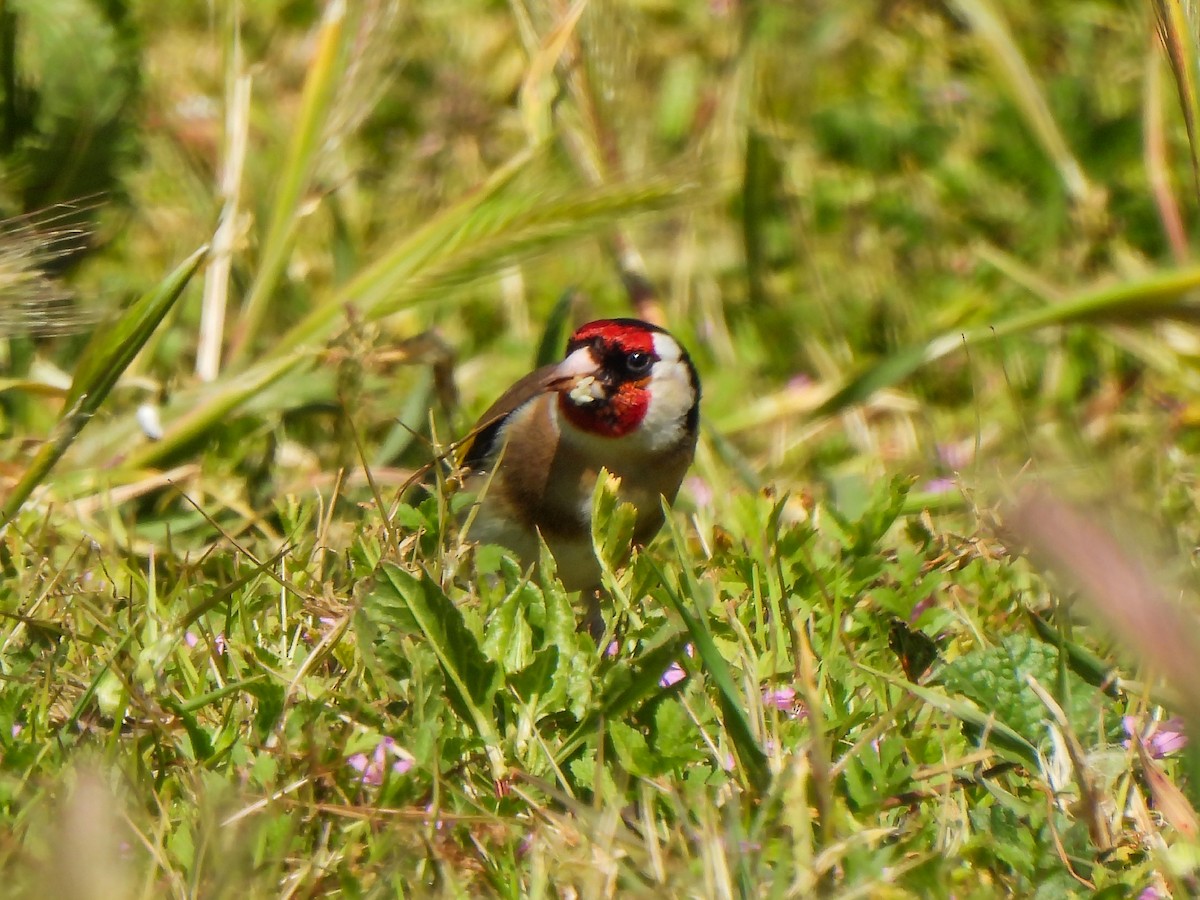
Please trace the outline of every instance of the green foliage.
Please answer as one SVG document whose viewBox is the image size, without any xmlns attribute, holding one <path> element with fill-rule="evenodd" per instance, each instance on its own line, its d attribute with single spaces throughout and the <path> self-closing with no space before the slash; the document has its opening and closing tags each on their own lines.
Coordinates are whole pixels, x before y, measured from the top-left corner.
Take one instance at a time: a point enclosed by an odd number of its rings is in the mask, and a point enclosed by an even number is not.
<svg viewBox="0 0 1200 900">
<path fill-rule="evenodd" d="M 9 0 L 0 11 L 0 210 L 13 214 L 116 189 L 120 165 L 131 160 L 135 139 L 131 108 L 142 73 L 137 61 L 138 37 L 124 0 Z"/>
<path fill-rule="evenodd" d="M 1060 680 L 1059 654 L 1055 648 L 1037 642 L 1025 635 L 1018 634 L 1007 637 L 996 646 L 978 649 L 959 658 L 939 672 L 938 678 L 949 690 L 967 697 L 988 710 L 1032 744 L 1041 743 L 1048 718 L 1045 705 L 1029 688 L 1028 679 L 1035 679 L 1044 686 L 1058 685 L 1071 721 L 1087 727 L 1096 721 L 1097 702 L 1103 698 L 1070 671 Z"/>
<path fill-rule="evenodd" d="M 278 0 L 199 7 L 114 0 L 0 0 L 0 206 L 13 211 L 101 192 L 78 206 L 95 225 L 84 234 L 71 212 L 0 224 L 0 388 L 2 392 L 0 603 L 0 874 L 7 896 L 547 895 L 878 896 L 1187 896 L 1198 870 L 1183 799 L 1198 792 L 1185 760 L 1140 760 L 1125 733 L 1167 718 L 1178 692 L 1078 615 L 1062 585 L 1038 572 L 1007 528 L 1005 500 L 1033 478 L 1111 509 L 1121 545 L 1150 547 L 1168 562 L 1154 571 L 1191 603 L 1197 528 L 1195 312 L 1196 21 L 1187 4 L 1154 0 L 1150 16 L 1116 4 L 658 2 L 336 3 Z M 658 539 L 626 558 L 634 517 L 605 478 L 594 494 L 594 543 L 603 563 L 605 639 L 580 628 L 586 600 L 563 592 L 549 554 L 525 571 L 499 548 L 463 546 L 456 524 L 467 502 L 431 463 L 512 380 L 559 355 L 572 325 L 596 314 L 660 318 L 689 347 L 704 382 L 703 435 L 691 473 Z M 76 303 L 69 327 L 86 329 L 98 308 L 127 307 L 89 335 L 33 327 L 30 298 Z M 204 349 L 215 350 L 215 373 L 195 374 Z"/>
</svg>

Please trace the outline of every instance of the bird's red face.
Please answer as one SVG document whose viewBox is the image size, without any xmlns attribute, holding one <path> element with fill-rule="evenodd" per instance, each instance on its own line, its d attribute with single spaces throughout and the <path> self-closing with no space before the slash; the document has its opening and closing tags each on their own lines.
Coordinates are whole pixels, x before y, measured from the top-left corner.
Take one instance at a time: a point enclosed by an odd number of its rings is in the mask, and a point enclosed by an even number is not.
<svg viewBox="0 0 1200 900">
<path fill-rule="evenodd" d="M 685 430 L 694 429 L 699 399 L 698 378 L 686 353 L 668 332 L 632 318 L 593 321 L 575 331 L 567 345 L 567 356 L 557 371 L 560 413 L 573 427 L 584 433 L 605 438 L 623 438 L 639 432 L 655 443 L 665 443 Z"/>
</svg>

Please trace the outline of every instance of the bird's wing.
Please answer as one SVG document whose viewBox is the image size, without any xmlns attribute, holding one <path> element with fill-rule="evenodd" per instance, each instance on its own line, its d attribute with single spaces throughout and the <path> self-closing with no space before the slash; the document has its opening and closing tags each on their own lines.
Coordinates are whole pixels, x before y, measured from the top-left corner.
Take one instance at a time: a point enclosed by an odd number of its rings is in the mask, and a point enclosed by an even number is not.
<svg viewBox="0 0 1200 900">
<path fill-rule="evenodd" d="M 460 444 L 457 453 L 458 467 L 477 468 L 486 468 L 486 461 L 496 448 L 496 442 L 503 424 L 513 412 L 540 394 L 547 390 L 558 365 L 552 364 L 540 368 L 528 374 L 515 383 L 488 408 Z"/>
</svg>

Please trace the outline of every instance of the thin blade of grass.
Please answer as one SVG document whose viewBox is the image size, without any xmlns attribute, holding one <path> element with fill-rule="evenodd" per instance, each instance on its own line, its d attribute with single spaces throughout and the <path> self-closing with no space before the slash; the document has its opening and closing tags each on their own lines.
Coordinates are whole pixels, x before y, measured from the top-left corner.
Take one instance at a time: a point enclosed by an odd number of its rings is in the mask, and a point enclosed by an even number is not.
<svg viewBox="0 0 1200 900">
<path fill-rule="evenodd" d="M 761 795 L 769 791 L 771 779 L 766 757 L 754 736 L 746 710 L 748 704 L 737 690 L 728 664 L 717 648 L 708 625 L 704 609 L 694 613 L 679 591 L 675 589 L 660 569 L 659 576 L 668 600 L 687 628 L 698 656 L 718 692 L 719 705 L 723 723 L 752 788 Z M 666 526 L 679 561 L 680 585 L 692 601 L 703 595 L 688 562 L 689 557 L 683 537 L 664 502 Z"/>
<path fill-rule="evenodd" d="M 110 466 L 118 465 L 132 469 L 152 468 L 180 452 L 216 428 L 233 412 L 293 371 L 303 362 L 311 358 L 308 354 L 294 353 L 280 359 L 272 360 L 240 373 L 236 379 L 225 378 L 206 390 L 184 392 L 164 411 L 163 418 L 168 423 L 160 439 L 142 445 L 131 451 L 122 446 L 109 462 Z"/>
<path fill-rule="evenodd" d="M 1168 58 L 1176 86 L 1187 134 L 1195 188 L 1200 194 L 1200 137 L 1197 132 L 1197 112 L 1200 108 L 1200 97 L 1197 90 L 1196 75 L 1200 61 L 1196 40 L 1196 23 L 1190 20 L 1189 6 L 1178 0 L 1153 0 L 1152 5 L 1156 21 L 1158 34 Z"/>
<path fill-rule="evenodd" d="M 127 309 L 112 327 L 99 330 L 85 347 L 71 385 L 67 392 L 56 433 L 38 452 L 0 510 L 0 529 L 7 525 L 32 493 L 42 482 L 98 409 L 114 385 L 181 295 L 186 285 L 206 258 L 208 247 L 202 247 L 185 260 L 162 282 Z"/>
<path fill-rule="evenodd" d="M 300 218 L 298 211 L 310 181 L 335 94 L 341 67 L 346 6 L 344 0 L 335 0 L 327 5 L 317 38 L 315 52 L 307 75 L 292 141 L 278 181 L 275 201 L 255 279 L 241 312 L 231 358 L 240 361 L 252 344 L 266 315 L 270 299 L 274 296 L 292 246 L 296 225 Z"/>
<path fill-rule="evenodd" d="M 275 344 L 274 354 L 325 341 L 341 323 L 347 308 L 353 308 L 365 319 L 378 319 L 417 303 L 439 298 L 454 289 L 497 272 L 518 258 L 527 257 L 569 239 L 585 237 L 597 229 L 640 213 L 677 207 L 693 198 L 698 185 L 689 180 L 657 178 L 637 183 L 582 189 L 555 197 L 538 196 L 526 190 L 505 190 L 537 158 L 533 154 L 521 154 L 498 172 L 478 191 L 451 207 L 402 242 L 311 311 Z"/>
<path fill-rule="evenodd" d="M 1037 83 L 1003 18 L 989 0 L 956 0 L 953 4 L 979 38 L 984 51 L 999 71 L 1000 81 L 1005 85 L 1045 151 L 1054 163 L 1069 194 L 1077 202 L 1091 195 L 1091 188 L 1080 164 L 1071 152 Z"/>
<path fill-rule="evenodd" d="M 534 362 L 534 369 L 558 361 L 562 355 L 562 349 L 566 343 L 570 328 L 572 311 L 577 294 L 575 288 L 569 288 L 560 295 L 546 320 Z"/>
<path fill-rule="evenodd" d="M 852 376 L 826 400 L 808 415 L 813 419 L 824 418 L 865 402 L 878 391 L 897 384 L 924 366 L 972 344 L 1069 324 L 1091 324 L 1127 320 L 1144 321 L 1159 318 L 1194 319 L 1200 316 L 1200 305 L 1186 295 L 1200 286 L 1200 267 L 1189 267 L 1115 285 L 1084 291 L 1062 302 L 1016 314 L 993 324 L 943 333 L 922 344 L 902 349 Z"/>
<path fill-rule="evenodd" d="M 862 664 L 856 664 L 857 667 L 910 693 L 930 706 L 954 717 L 979 736 L 981 744 L 1014 755 L 1035 769 L 1039 766 L 1038 752 L 1032 744 L 1009 726 L 995 717 L 994 713 L 983 711 L 971 701 L 964 698 L 951 696 L 942 691 L 917 684 Z"/>
</svg>

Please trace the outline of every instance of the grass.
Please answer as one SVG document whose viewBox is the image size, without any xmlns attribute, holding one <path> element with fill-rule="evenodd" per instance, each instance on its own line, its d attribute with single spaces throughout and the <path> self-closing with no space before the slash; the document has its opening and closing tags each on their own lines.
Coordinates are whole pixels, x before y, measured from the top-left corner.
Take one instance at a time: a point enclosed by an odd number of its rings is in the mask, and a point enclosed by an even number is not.
<svg viewBox="0 0 1200 900">
<path fill-rule="evenodd" d="M 1185 3 L 838 3 L 468 0 L 420 4 L 259 1 L 186 10 L 139 0 L 0 0 L 0 423 L 0 568 L 0 874 L 11 896 L 625 895 L 776 896 L 1187 896 L 1196 891 L 1200 752 L 1177 744 L 1200 720 L 1195 673 L 1196 417 L 1196 24 Z M 560 348 L 564 328 L 592 316 L 633 313 L 661 320 L 692 350 L 704 382 L 704 432 L 693 470 L 660 538 L 626 565 L 616 563 L 629 514 L 598 490 L 596 542 L 605 556 L 609 633 L 599 646 L 576 630 L 577 610 L 546 565 L 526 573 L 498 551 L 457 541 L 457 495 L 403 490 L 513 380 Z"/>
</svg>

